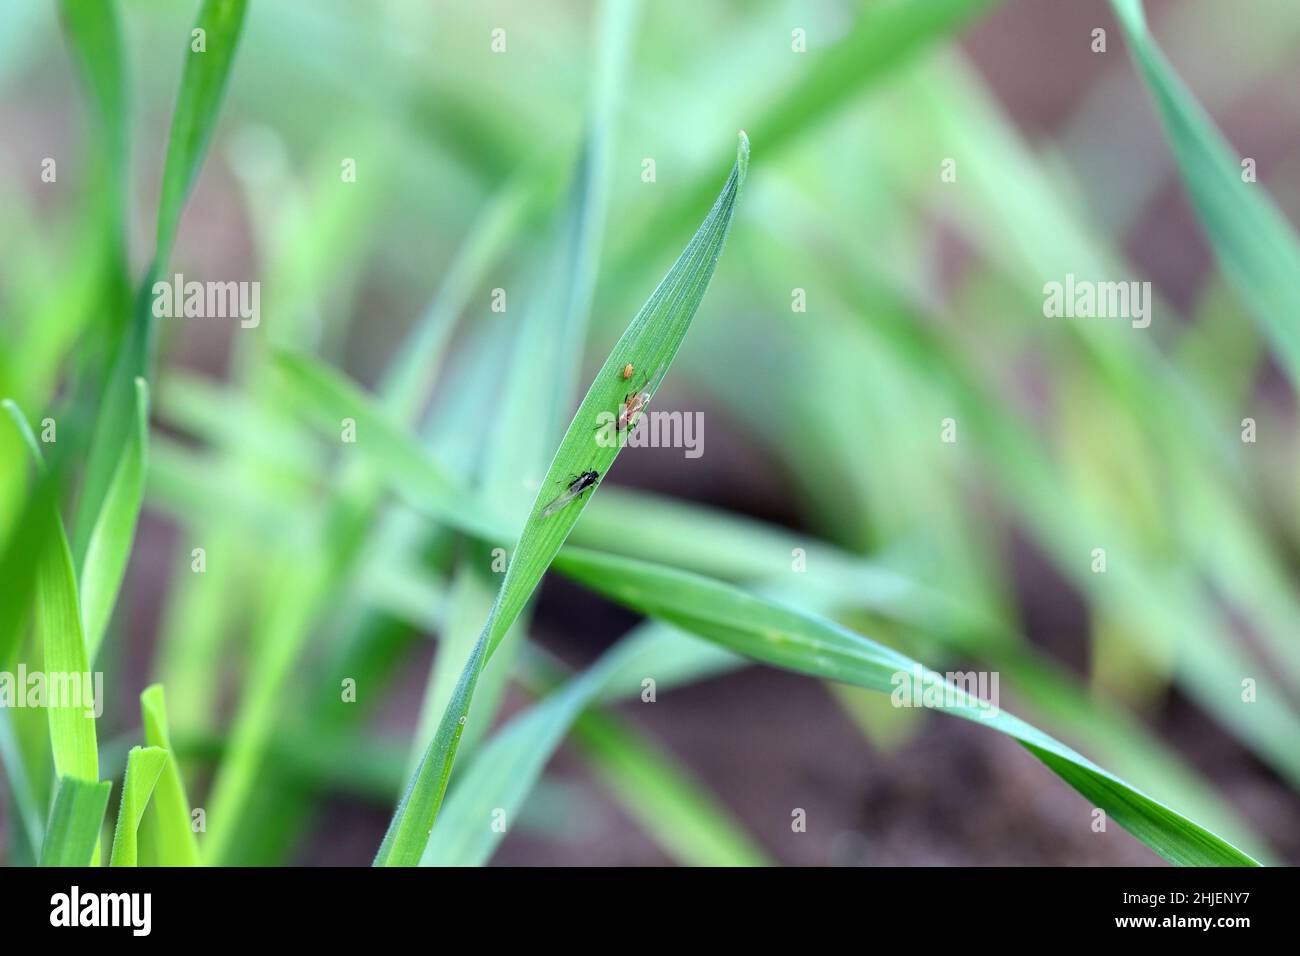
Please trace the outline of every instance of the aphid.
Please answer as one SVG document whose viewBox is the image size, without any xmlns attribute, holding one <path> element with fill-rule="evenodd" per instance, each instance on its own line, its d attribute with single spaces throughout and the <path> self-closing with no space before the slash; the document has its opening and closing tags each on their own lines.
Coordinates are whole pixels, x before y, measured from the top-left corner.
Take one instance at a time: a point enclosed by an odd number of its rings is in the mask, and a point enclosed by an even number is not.
<svg viewBox="0 0 1300 956">
<path fill-rule="evenodd" d="M 623 379 L 626 380 L 630 378 L 634 369 L 633 363 L 629 363 L 624 366 L 622 374 Z"/>
<path fill-rule="evenodd" d="M 626 395 L 620 407 L 617 422 L 617 431 L 623 431 L 635 425 L 635 417 L 644 409 L 651 399 L 651 394 L 647 387 L 652 379 L 656 377 L 663 367 L 662 363 L 654 375 L 647 375 L 641 386 Z M 626 365 L 625 373 L 631 367 Z"/>
<path fill-rule="evenodd" d="M 617 423 L 617 430 L 622 431 L 631 426 L 636 415 L 640 413 L 650 401 L 651 397 L 649 391 L 640 391 L 627 394 L 620 408 Z"/>
<path fill-rule="evenodd" d="M 579 497 L 595 484 L 599 477 L 599 472 L 593 470 L 582 473 L 571 480 L 564 491 L 547 505 L 542 512 L 543 516 L 548 516 L 563 508 Z"/>
</svg>

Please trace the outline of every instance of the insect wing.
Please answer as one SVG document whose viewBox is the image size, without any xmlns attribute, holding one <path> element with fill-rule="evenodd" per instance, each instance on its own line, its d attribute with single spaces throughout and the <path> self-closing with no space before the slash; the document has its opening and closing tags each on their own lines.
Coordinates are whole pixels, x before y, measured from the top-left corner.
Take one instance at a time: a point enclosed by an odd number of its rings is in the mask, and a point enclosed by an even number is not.
<svg viewBox="0 0 1300 956">
<path fill-rule="evenodd" d="M 582 490 L 577 482 L 567 488 L 544 508 L 542 513 L 543 517 L 549 516 L 563 508 L 573 500 Z"/>
</svg>

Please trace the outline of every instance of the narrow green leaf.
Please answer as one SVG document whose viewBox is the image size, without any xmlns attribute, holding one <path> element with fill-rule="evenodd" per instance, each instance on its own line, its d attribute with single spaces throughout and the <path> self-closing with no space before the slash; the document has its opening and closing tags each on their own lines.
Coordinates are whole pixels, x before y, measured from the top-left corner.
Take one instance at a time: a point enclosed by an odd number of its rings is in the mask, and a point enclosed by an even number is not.
<svg viewBox="0 0 1300 956">
<path fill-rule="evenodd" d="M 38 558 L 37 587 L 37 626 L 43 649 L 45 670 L 49 677 L 47 692 L 53 698 L 58 684 L 58 701 L 47 700 L 47 710 L 56 776 L 73 776 L 86 780 L 97 780 L 99 775 L 94 710 L 103 702 L 92 699 L 92 678 L 82 632 L 75 578 L 69 546 L 58 516 L 51 510 L 47 518 L 49 530 Z"/>
<path fill-rule="evenodd" d="M 1176 795 L 1180 813 L 1202 821 L 1259 861 L 1269 856 L 1260 838 L 1188 766 L 1130 715 L 1086 693 L 1076 680 L 989 619 L 900 574 L 777 527 L 705 507 L 612 487 L 590 504 L 565 547 L 588 547 L 611 554 L 624 554 L 748 586 L 787 581 L 791 547 L 804 547 L 812 572 L 802 576 L 797 590 L 784 587 L 773 594 L 812 612 L 862 610 L 904 627 L 893 636 L 905 640 L 910 632 L 965 657 L 975 657 L 1013 681 L 1019 699 L 1033 706 L 1037 716 L 1105 757 L 1106 761 L 1148 791 Z M 622 695 L 638 692 L 640 675 L 654 672 L 662 689 L 671 681 L 696 680 L 733 666 L 734 656 L 715 645 L 683 638 L 669 653 L 657 652 L 653 662 L 633 662 L 628 674 L 611 680 L 611 686 L 627 679 Z M 410 569 L 390 562 L 382 572 L 390 586 L 403 583 L 405 607 L 437 606 L 436 593 L 417 597 Z M 380 605 L 399 616 L 408 612 L 388 602 Z M 617 700 L 621 694 L 605 693 L 602 700 Z M 420 627 L 422 618 L 409 618 Z"/>
<path fill-rule="evenodd" d="M 115 0 L 59 0 L 60 19 L 88 95 L 92 130 L 87 150 L 95 176 L 88 183 L 87 206 L 102 211 L 100 215 L 89 219 L 85 233 L 95 254 L 101 256 L 102 272 L 87 270 L 87 277 L 98 280 L 93 293 L 105 342 L 112 344 L 104 352 L 109 357 L 129 319 L 130 296 L 125 227 L 129 197 L 128 133 L 130 120 L 122 39 Z M 81 314 L 88 315 L 91 310 L 87 302 Z"/>
<path fill-rule="evenodd" d="M 550 171 L 544 167 L 528 167 L 492 195 L 461 242 L 455 258 L 442 276 L 437 293 L 390 360 L 377 390 L 384 406 L 397 421 L 410 422 L 416 418 L 422 402 L 430 392 L 446 348 L 454 332 L 456 321 L 487 272 L 517 239 L 538 201 Z"/>
<path fill-rule="evenodd" d="M 0 406 L 9 417 L 39 472 L 44 473 L 44 461 L 40 446 L 25 415 L 17 403 L 7 398 L 0 402 Z"/>
<path fill-rule="evenodd" d="M 423 866 L 478 866 L 486 863 L 505 833 L 495 825 L 494 814 L 503 813 L 502 822 L 510 827 L 546 764 L 583 708 L 590 702 L 602 683 L 602 666 L 598 664 L 524 714 L 515 718 L 489 741 L 472 760 L 437 818 L 419 862 Z"/>
<path fill-rule="evenodd" d="M 88 659 L 93 663 L 110 619 L 131 551 L 145 485 L 149 402 L 148 387 L 142 377 L 135 379 L 135 427 L 129 435 L 90 537 L 81 574 L 81 595 Z"/>
<path fill-rule="evenodd" d="M 41 817 L 40 803 L 32 786 L 32 781 L 9 710 L 0 708 L 0 765 L 4 770 L 4 780 L 11 799 L 7 806 L 10 815 L 12 832 L 11 846 L 27 848 L 30 853 L 30 862 L 35 862 L 36 854 L 42 842 L 44 821 Z M 10 858 L 10 865 L 24 865 L 15 858 L 17 854 Z"/>
<path fill-rule="evenodd" d="M 733 169 L 715 204 L 691 242 L 616 344 L 589 389 L 558 448 L 508 566 L 492 612 L 454 690 L 451 701 L 394 817 L 376 858 L 379 865 L 413 865 L 419 862 L 442 800 L 479 675 L 485 663 L 514 622 L 581 513 L 587 495 L 574 493 L 574 478 L 587 474 L 604 475 L 620 450 L 616 441 L 604 446 L 596 441 L 597 429 L 609 430 L 609 419 L 616 415 L 629 389 L 623 375 L 624 365 L 632 364 L 642 391 L 651 399 L 687 332 L 715 269 L 748 168 L 749 140 L 742 132 Z M 570 499 L 557 508 L 567 494 Z"/>
<path fill-rule="evenodd" d="M 141 821 L 153 795 L 157 781 L 169 761 L 168 751 L 153 747 L 144 748 L 135 747 L 129 752 L 125 780 L 113 842 L 110 867 L 133 867 L 138 865 L 138 831 Z"/>
<path fill-rule="evenodd" d="M 739 826 L 729 812 L 672 760 L 647 740 L 631 723 L 618 720 L 613 712 L 588 710 L 578 717 L 573 738 L 585 753 L 594 773 L 625 809 L 673 858 L 691 866 L 768 866 L 772 862 Z"/>
<path fill-rule="evenodd" d="M 891 693 L 899 688 L 899 676 L 944 690 L 942 703 L 926 705 L 1013 736 L 1062 778 L 1160 855 L 1179 865 L 1256 865 L 1254 860 L 1219 837 L 1127 784 L 1045 733 L 995 706 L 991 707 L 914 660 L 832 622 L 700 576 L 636 560 L 568 549 L 555 560 L 557 569 L 623 605 L 661 619 L 759 661 L 798 672 Z"/>
<path fill-rule="evenodd" d="M 198 37 L 191 31 L 181 87 L 175 109 L 163 174 L 154 258 L 134 298 L 132 320 L 116 352 L 102 396 L 74 528 L 77 555 L 84 557 L 117 471 L 119 458 L 134 424 L 137 395 L 134 385 L 135 378 L 148 375 L 156 332 L 152 290 L 154 281 L 166 268 L 185 201 L 201 166 L 216 120 L 238 41 L 247 0 L 205 0 L 194 28 L 202 32 L 203 52 L 197 51 Z"/>
<path fill-rule="evenodd" d="M 1132 57 L 1154 100 L 1185 183 L 1187 193 L 1226 274 L 1272 344 L 1293 383 L 1300 387 L 1300 329 L 1295 320 L 1296 303 L 1300 301 L 1300 248 L 1296 236 L 1261 184 L 1243 181 L 1241 161 L 1170 64 L 1150 33 L 1141 0 L 1110 0 L 1128 41 Z"/>
<path fill-rule="evenodd" d="M 996 4 L 999 0 L 899 0 L 895 2 L 862 4 L 852 29 L 830 46 L 811 55 L 808 69 L 797 72 L 795 81 L 761 111 L 750 126 L 769 159 L 816 128 L 817 124 L 852 102 L 868 86 Z M 691 221 L 694 210 L 711 195 L 711 182 L 702 176 L 676 201 L 668 202 L 635 231 L 613 269 L 612 287 L 621 287 L 626 276 L 639 274 L 655 255 L 682 232 L 681 223 Z"/>
<path fill-rule="evenodd" d="M 61 488 L 61 470 L 57 464 L 46 470 L 36 439 L 24 415 L 12 399 L 5 399 L 0 405 L 11 420 L 22 441 L 37 464 L 38 474 L 23 503 L 19 518 L 10 532 L 0 559 L 0 579 L 6 583 L 0 590 L 0 671 L 9 671 L 16 659 L 30 617 L 39 563 L 32 560 L 32 555 L 40 552 L 48 534 L 48 516 L 56 510 Z"/>
<path fill-rule="evenodd" d="M 59 0 L 61 21 L 92 101 L 92 116 L 99 127 L 112 168 L 119 173 L 123 169 L 126 159 L 127 125 L 126 86 L 120 30 L 115 0 Z"/>
<path fill-rule="evenodd" d="M 37 633 L 41 641 L 46 676 L 46 707 L 56 776 L 98 780 L 98 759 L 95 726 L 98 687 L 94 685 L 83 637 L 76 579 L 70 550 L 54 498 L 38 498 L 34 503 L 42 509 L 36 516 L 38 532 L 33 543 L 37 552 L 35 585 Z M 24 415 L 15 403 L 7 399 L 0 404 L 18 428 L 42 478 L 48 475 L 39 447 Z"/>
<path fill-rule="evenodd" d="M 355 424 L 355 443 L 340 443 L 345 455 L 355 448 L 365 448 L 361 453 L 389 467 L 385 469 L 399 476 L 399 487 L 403 486 L 402 476 L 418 475 L 418 493 L 431 509 L 450 524 L 472 534 L 497 538 L 502 536 L 504 529 L 501 522 L 408 440 L 403 440 L 404 432 L 374 399 L 340 373 L 308 355 L 279 351 L 275 357 L 275 365 L 295 405 L 315 414 L 318 423 L 340 435 L 343 419 L 351 419 Z M 328 423 L 324 421 L 322 413 L 330 415 Z"/>
<path fill-rule="evenodd" d="M 200 31 L 204 49 L 198 51 L 199 38 L 193 31 L 172 123 L 165 163 L 158 216 L 155 262 L 159 269 L 168 260 L 182 210 L 203 162 L 213 132 L 240 37 L 248 0 L 204 0 L 193 30 Z"/>
<path fill-rule="evenodd" d="M 170 738 L 162 685 L 154 684 L 140 694 L 145 739 L 147 746 L 165 751 L 167 758 L 154 787 L 153 795 L 139 826 L 139 863 L 148 866 L 198 866 L 200 861 L 198 844 L 191 823 L 191 810 Z"/>
<path fill-rule="evenodd" d="M 493 825 L 495 812 L 502 811 L 507 828 L 513 823 L 546 764 L 575 723 L 584 730 L 582 737 L 592 751 L 593 765 L 627 805 L 648 812 L 636 814 L 643 824 L 657 815 L 663 822 L 654 824 L 655 837 L 688 863 L 715 865 L 762 865 L 766 858 L 727 814 L 681 771 L 612 718 L 586 710 L 609 690 L 622 691 L 633 673 L 637 689 L 641 675 L 681 666 L 677 653 L 683 644 L 699 645 L 713 654 L 695 659 L 706 667 L 714 666 L 717 650 L 664 627 L 639 629 L 606 652 L 598 662 L 502 728 L 472 761 L 438 817 L 420 863 L 425 866 L 478 866 L 486 863 L 505 833 Z M 633 779 L 644 782 L 653 777 L 653 785 L 632 787 Z"/>
<path fill-rule="evenodd" d="M 46 828 L 45 838 L 41 848 L 40 865 L 44 867 L 78 867 L 90 865 L 96 849 L 111 789 L 110 781 L 94 782 L 63 776 L 60 780 Z"/>
<path fill-rule="evenodd" d="M 607 206 L 610 143 L 641 5 L 635 0 L 606 0 L 602 5 L 593 44 L 598 63 L 593 76 L 587 133 L 565 202 L 554 218 L 538 289 L 520 325 L 512 329 L 508 374 L 499 388 L 479 466 L 478 495 L 513 527 L 526 517 L 532 486 L 540 480 L 571 413 L 588 326 Z M 434 659 L 412 750 L 412 769 L 416 766 L 450 699 L 464 661 L 470 656 L 484 619 L 490 614 L 498 582 L 477 555 L 462 554 L 455 570 L 449 626 L 442 629 L 440 652 Z M 475 717 L 461 741 L 461 749 L 470 753 L 493 719 L 512 668 L 514 651 L 522 641 L 510 640 L 505 653 L 488 661 L 476 689 Z M 521 636 L 526 633 L 528 613 L 524 610 L 512 626 Z M 483 371 L 498 374 L 494 366 Z"/>
</svg>

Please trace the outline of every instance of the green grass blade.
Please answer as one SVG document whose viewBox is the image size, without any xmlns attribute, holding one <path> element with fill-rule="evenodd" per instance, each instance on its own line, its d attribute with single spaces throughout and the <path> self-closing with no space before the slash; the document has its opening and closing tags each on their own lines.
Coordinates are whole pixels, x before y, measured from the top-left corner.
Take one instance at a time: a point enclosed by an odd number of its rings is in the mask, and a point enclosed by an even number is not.
<svg viewBox="0 0 1300 956">
<path fill-rule="evenodd" d="M 175 108 L 165 162 L 157 225 L 155 264 L 159 270 L 169 257 L 182 210 L 202 165 L 214 129 L 240 36 L 247 5 L 246 0 L 205 0 L 195 23 L 195 29 L 204 31 L 206 51 L 196 52 L 192 45 L 187 55 L 180 90 Z"/>
<path fill-rule="evenodd" d="M 593 769 L 627 809 L 673 857 L 692 865 L 763 865 L 767 859 L 744 831 L 699 784 L 611 715 L 591 709 L 596 702 L 638 694 L 644 674 L 655 674 L 659 688 L 715 672 L 737 658 L 717 647 L 661 625 L 647 625 L 629 634 L 582 674 L 572 678 L 528 711 L 514 718 L 475 756 L 439 814 L 420 865 L 477 866 L 486 863 L 505 834 L 493 825 L 502 810 L 507 829 L 512 825 L 545 766 L 571 729 L 576 729 Z M 524 682 L 534 692 L 557 685 L 564 670 L 531 645 L 523 659 Z"/>
<path fill-rule="evenodd" d="M 995 0 L 904 0 L 900 2 L 863 4 L 853 28 L 832 46 L 821 51 L 790 87 L 766 105 L 749 127 L 769 159 L 813 130 L 817 124 L 848 104 L 865 88 L 918 54 L 925 47 L 953 33 L 999 1 Z M 693 211 L 711 196 L 711 182 L 703 176 L 677 201 L 669 202 L 638 230 L 613 268 L 615 289 L 624 286 L 624 276 L 639 274 L 646 263 L 683 231 L 680 224 L 693 220 Z"/>
<path fill-rule="evenodd" d="M 56 509 L 60 490 L 58 466 L 46 470 L 42 468 L 24 500 L 18 521 L 10 532 L 0 559 L 0 579 L 6 583 L 0 590 L 0 671 L 9 671 L 17 658 L 30 615 L 37 576 L 37 563 L 31 559 L 42 548 L 47 530 L 47 516 Z M 7 398 L 2 405 L 38 462 L 40 457 L 26 420 L 13 402 Z"/>
<path fill-rule="evenodd" d="M 40 865 L 44 867 L 80 867 L 90 865 L 99 840 L 100 830 L 109 799 L 111 785 L 109 781 L 92 782 L 65 776 L 60 780 L 47 825 L 45 838 L 41 848 Z"/>
<path fill-rule="evenodd" d="M 628 388 L 621 371 L 627 363 L 658 378 L 648 380 L 645 390 L 652 395 L 681 343 L 715 269 L 748 167 L 749 143 L 741 133 L 736 163 L 715 204 L 691 242 L 617 343 L 594 380 L 562 440 L 510 561 L 492 612 L 454 690 L 452 699 L 417 771 L 399 805 L 375 861 L 382 865 L 413 865 L 419 862 L 442 800 L 479 675 L 487 659 L 518 616 L 583 509 L 583 499 L 548 515 L 547 504 L 570 483 L 571 477 L 590 470 L 605 474 L 620 448 L 600 446 L 594 439 L 600 413 L 616 413 Z"/>
<path fill-rule="evenodd" d="M 129 318 L 130 295 L 125 230 L 129 197 L 128 180 L 128 146 L 129 118 L 126 74 L 121 33 L 115 0 L 59 0 L 60 19 L 89 98 L 91 119 L 96 135 L 91 137 L 91 157 L 100 168 L 89 188 L 88 205 L 101 212 L 97 218 L 103 232 L 87 229 L 87 238 L 102 256 L 103 273 L 96 277 L 103 285 L 96 289 L 96 303 L 106 341 L 116 343 Z"/>
<path fill-rule="evenodd" d="M 198 845 L 191 824 L 191 811 L 170 738 L 166 713 L 163 686 L 154 684 L 141 693 L 141 703 L 145 740 L 148 747 L 163 750 L 168 756 L 154 787 L 153 797 L 144 813 L 139 830 L 139 863 L 148 866 L 198 866 L 200 861 Z"/>
<path fill-rule="evenodd" d="M 595 775 L 627 811 L 674 859 L 691 866 L 766 866 L 772 863 L 720 804 L 681 768 L 628 723 L 607 712 L 587 710 L 576 721 L 574 739 L 584 751 Z"/>
<path fill-rule="evenodd" d="M 416 419 L 422 401 L 427 397 L 459 316 L 491 267 L 499 261 L 511 243 L 515 242 L 544 189 L 545 175 L 536 168 L 531 167 L 519 174 L 494 194 L 477 216 L 469 232 L 463 239 L 455 258 L 441 278 L 440 287 L 424 313 L 406 336 L 387 367 L 377 390 L 385 407 L 399 422 Z"/>
<path fill-rule="evenodd" d="M 588 709 L 576 718 L 574 738 L 597 775 L 626 810 L 672 858 L 691 865 L 754 865 L 766 862 L 763 853 L 726 809 L 699 783 L 608 711 Z M 654 621 L 638 628 L 621 642 L 617 666 L 611 663 L 597 697 L 605 704 L 639 695 L 643 676 L 654 673 L 659 692 L 750 664 L 747 659 Z M 516 748 L 497 743 L 504 729 L 472 761 L 464 778 L 459 779 L 434 827 L 435 839 L 447 840 L 449 855 L 436 857 L 440 866 L 484 861 L 497 837 L 477 830 L 461 834 L 469 839 L 456 839 L 458 827 L 449 825 L 450 819 L 465 819 L 475 828 L 501 805 L 511 820 L 518 818 L 502 802 L 502 796 L 474 778 L 493 773 L 487 767 L 509 762 Z M 378 568 L 364 596 L 375 608 L 424 630 L 442 627 L 442 619 L 435 609 L 442 601 L 434 582 L 395 561 Z M 538 646 L 525 644 L 515 673 L 534 694 L 555 686 L 565 673 Z M 589 725 L 616 737 L 627 753 L 608 754 L 588 732 Z M 495 779 L 514 799 L 513 807 L 521 806 L 527 794 L 518 792 L 514 779 Z M 524 743 L 524 767 L 536 759 L 535 744 Z M 649 774 L 652 767 L 656 783 L 648 787 L 632 781 Z M 458 808 L 470 792 L 479 794 L 472 807 Z M 546 734 L 545 727 L 535 726 L 528 733 Z M 450 826 L 447 836 L 437 836 Z"/>
<path fill-rule="evenodd" d="M 848 683 L 888 693 L 896 690 L 896 674 L 916 675 L 948 690 L 937 709 L 1005 733 L 1019 741 L 1062 778 L 1161 856 L 1180 865 L 1255 865 L 1255 861 L 1222 839 L 1122 781 L 1048 735 L 1000 709 L 989 709 L 936 673 L 901 654 L 820 617 L 792 609 L 706 578 L 644 562 L 569 549 L 555 560 L 556 569 L 620 603 L 766 663 L 805 674 Z"/>
<path fill-rule="evenodd" d="M 138 865 L 138 831 L 144 814 L 154 793 L 156 783 L 169 761 L 168 751 L 153 747 L 135 747 L 129 752 L 124 784 L 112 848 L 110 867 L 133 867 Z"/>
<path fill-rule="evenodd" d="M 406 492 L 416 495 L 449 524 L 475 535 L 500 538 L 504 530 L 503 524 L 408 440 L 400 440 L 405 433 L 374 399 L 344 376 L 310 355 L 280 351 L 275 357 L 275 365 L 295 406 L 314 413 L 318 423 L 338 433 L 343 418 L 351 418 L 356 423 L 356 445 L 342 444 L 345 452 L 356 446 L 387 472 L 400 476 L 419 475 L 418 488 Z"/>
<path fill-rule="evenodd" d="M 83 691 L 91 675 L 82 631 L 76 584 L 68 542 L 56 512 L 48 515 L 49 532 L 38 559 L 37 586 L 37 626 L 43 648 L 45 670 L 63 683 L 74 684 Z M 83 699 L 68 701 L 61 693 L 58 706 L 47 706 L 50 735 L 56 774 L 90 780 L 99 779 L 94 706 L 103 702 Z"/>
<path fill-rule="evenodd" d="M 498 820 L 510 828 L 526 798 L 575 719 L 595 695 L 601 684 L 603 672 L 599 663 L 524 714 L 515 718 L 492 738 L 472 760 L 439 814 L 420 859 L 421 866 L 479 866 L 486 863 L 505 833 L 495 824 Z"/>
<path fill-rule="evenodd" d="M 1187 193 L 1226 274 L 1270 341 L 1294 384 L 1300 385 L 1300 330 L 1294 320 L 1296 303 L 1300 301 L 1300 246 L 1286 220 L 1260 184 L 1243 182 L 1239 159 L 1165 57 L 1150 34 L 1141 0 L 1110 0 L 1125 33 L 1133 59 L 1154 100 L 1185 183 Z"/>
<path fill-rule="evenodd" d="M 1257 835 L 1205 784 L 1137 720 L 1088 694 L 1071 676 L 1029 648 L 994 621 L 905 576 L 784 529 L 712 509 L 619 488 L 608 488 L 588 507 L 565 548 L 582 547 L 631 556 L 747 586 L 769 582 L 783 585 L 774 595 L 816 613 L 865 610 L 892 627 L 893 638 L 906 641 L 912 633 L 966 658 L 973 656 L 1015 683 L 1018 698 L 1032 704 L 1037 715 L 1076 742 L 1104 756 L 1107 762 L 1147 791 L 1177 795 L 1176 806 L 1184 815 L 1203 820 L 1230 841 L 1261 861 L 1267 855 Z M 634 662 L 622 686 L 624 695 L 638 691 L 639 674 L 656 673 L 661 689 L 678 669 L 688 681 L 728 667 L 729 654 L 715 645 L 683 638 L 671 654 L 657 652 L 653 662 Z M 802 547 L 814 572 L 803 576 L 796 591 L 787 587 L 791 548 Z M 401 567 L 389 565 L 384 574 L 409 580 Z M 714 653 L 713 667 L 698 657 Z M 606 693 L 603 700 L 619 699 L 620 694 Z"/>
<path fill-rule="evenodd" d="M 135 378 L 148 375 L 155 339 L 156 321 L 152 306 L 153 280 L 166 269 L 182 209 L 200 168 L 217 119 L 220 104 L 238 42 L 247 0 L 205 0 L 194 28 L 204 30 L 205 52 L 194 52 L 191 38 L 174 115 L 164 168 L 158 216 L 156 248 L 151 265 L 134 299 L 132 321 L 116 352 L 101 401 L 74 529 L 76 555 L 84 557 L 114 476 L 123 446 L 128 443 L 136 405 Z"/>
<path fill-rule="evenodd" d="M 51 704 L 56 688 L 47 685 L 47 713 L 56 776 L 95 781 L 99 776 L 94 707 L 103 703 L 89 696 L 91 676 L 82 628 L 76 578 L 68 543 L 54 498 L 35 501 L 43 509 L 37 516 L 40 535 L 33 543 L 37 552 L 35 588 L 37 632 L 42 645 L 47 684 L 57 681 L 58 706 Z M 1 405 L 19 430 L 42 478 L 48 475 L 39 447 L 24 415 L 15 403 L 7 399 Z"/>
<path fill-rule="evenodd" d="M 4 780 L 11 799 L 7 806 L 11 823 L 11 846 L 26 848 L 32 862 L 42 842 L 44 822 L 41 818 L 40 804 L 32 787 L 32 781 L 9 712 L 0 708 L 0 765 L 4 770 Z M 10 856 L 11 865 L 17 863 L 17 853 Z"/>
<path fill-rule="evenodd" d="M 257 825 L 244 809 L 255 795 L 254 782 L 270 779 L 259 768 L 283 684 L 314 619 L 329 607 L 347 579 L 378 511 L 382 487 L 375 474 L 393 460 L 418 468 L 422 490 L 436 489 L 426 497 L 452 524 L 480 535 L 504 535 L 501 524 L 438 468 L 429 468 L 421 455 L 411 456 L 407 447 L 395 445 L 390 436 L 403 434 L 393 422 L 414 418 L 437 369 L 439 359 L 465 301 L 486 268 L 494 261 L 520 226 L 537 185 L 537 175 L 525 175 L 514 190 L 480 219 L 465 250 L 457 258 L 449 283 L 413 331 L 381 384 L 382 407 L 338 373 L 309 357 L 276 355 L 281 385 L 287 385 L 295 407 L 307 406 L 318 414 L 327 409 L 335 435 L 341 419 L 352 418 L 357 424 L 358 446 L 344 445 L 339 494 L 310 532 L 320 538 L 312 550 L 328 559 L 305 569 L 266 596 L 276 607 L 257 632 L 255 642 L 263 650 L 253 665 L 258 678 L 250 682 L 241 703 L 227 756 L 214 784 L 210 801 L 214 823 L 203 848 L 210 862 L 226 862 L 246 848 L 236 829 Z M 276 810 L 292 816 L 302 801 L 280 801 Z"/>
<path fill-rule="evenodd" d="M 640 689 L 640 677 L 697 666 L 706 671 L 715 670 L 718 651 L 712 646 L 661 627 L 639 629 L 606 652 L 600 660 L 504 727 L 473 759 L 438 816 L 420 865 L 477 866 L 486 863 L 505 833 L 493 824 L 499 809 L 509 829 L 548 762 L 575 723 L 588 725 L 593 765 L 632 810 L 652 807 L 688 838 L 684 842 L 667 837 L 664 826 L 655 826 L 654 835 L 685 862 L 718 865 L 757 865 L 765 862 L 763 855 L 737 825 L 681 771 L 607 717 L 583 716 L 586 710 L 608 693 L 625 694 Z M 662 772 L 655 790 L 633 801 L 625 783 L 650 766 Z M 531 685 L 554 684 L 556 675 L 539 676 L 544 663 L 535 650 L 525 671 L 535 673 Z M 627 744 L 627 753 L 617 754 L 600 745 L 615 736 Z M 699 844 L 693 839 L 703 832 L 717 835 Z M 704 655 L 690 656 L 696 645 L 706 650 Z"/>
<path fill-rule="evenodd" d="M 81 71 L 92 102 L 92 114 L 101 131 L 112 169 L 120 174 L 126 163 L 127 123 L 126 86 L 121 37 L 115 1 L 111 0 L 60 0 L 59 7 L 62 24 Z"/>
<path fill-rule="evenodd" d="M 94 661 L 113 610 L 133 544 L 135 527 L 141 507 L 145 484 L 149 401 L 148 388 L 142 377 L 135 379 L 135 402 L 136 426 L 130 433 L 89 540 L 80 580 L 88 660 Z"/>
<path fill-rule="evenodd" d="M 511 354 L 504 385 L 496 386 L 497 366 L 474 369 L 493 376 L 492 390 L 497 396 L 479 467 L 479 495 L 514 528 L 527 515 L 530 488 L 540 480 L 571 412 L 588 325 L 607 206 L 610 142 L 640 8 L 634 0 L 610 0 L 603 4 L 593 46 L 600 63 L 594 72 L 588 130 L 566 199 L 553 221 L 539 290 L 526 309 L 522 325 L 512 330 Z M 434 662 L 413 745 L 412 770 L 416 767 L 451 697 L 464 661 L 470 657 L 484 620 L 490 615 L 498 581 L 483 553 L 464 553 L 458 563 L 452 590 L 453 606 Z M 509 640 L 505 653 L 487 663 L 476 688 L 475 716 L 459 746 L 470 753 L 491 722 L 512 668 L 513 650 L 523 641 Z M 512 626 L 521 636 L 526 633 L 528 613 L 524 610 Z"/>
</svg>

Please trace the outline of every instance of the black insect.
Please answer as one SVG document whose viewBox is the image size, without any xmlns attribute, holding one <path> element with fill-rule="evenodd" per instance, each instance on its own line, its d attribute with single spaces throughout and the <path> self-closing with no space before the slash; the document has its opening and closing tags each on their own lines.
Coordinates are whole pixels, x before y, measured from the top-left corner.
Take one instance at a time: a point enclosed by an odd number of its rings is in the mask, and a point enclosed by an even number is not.
<svg viewBox="0 0 1300 956">
<path fill-rule="evenodd" d="M 591 470 L 574 477 L 567 486 L 565 490 L 545 507 L 542 512 L 543 516 L 548 516 L 563 508 L 579 497 L 596 483 L 600 476 L 598 471 Z"/>
</svg>

